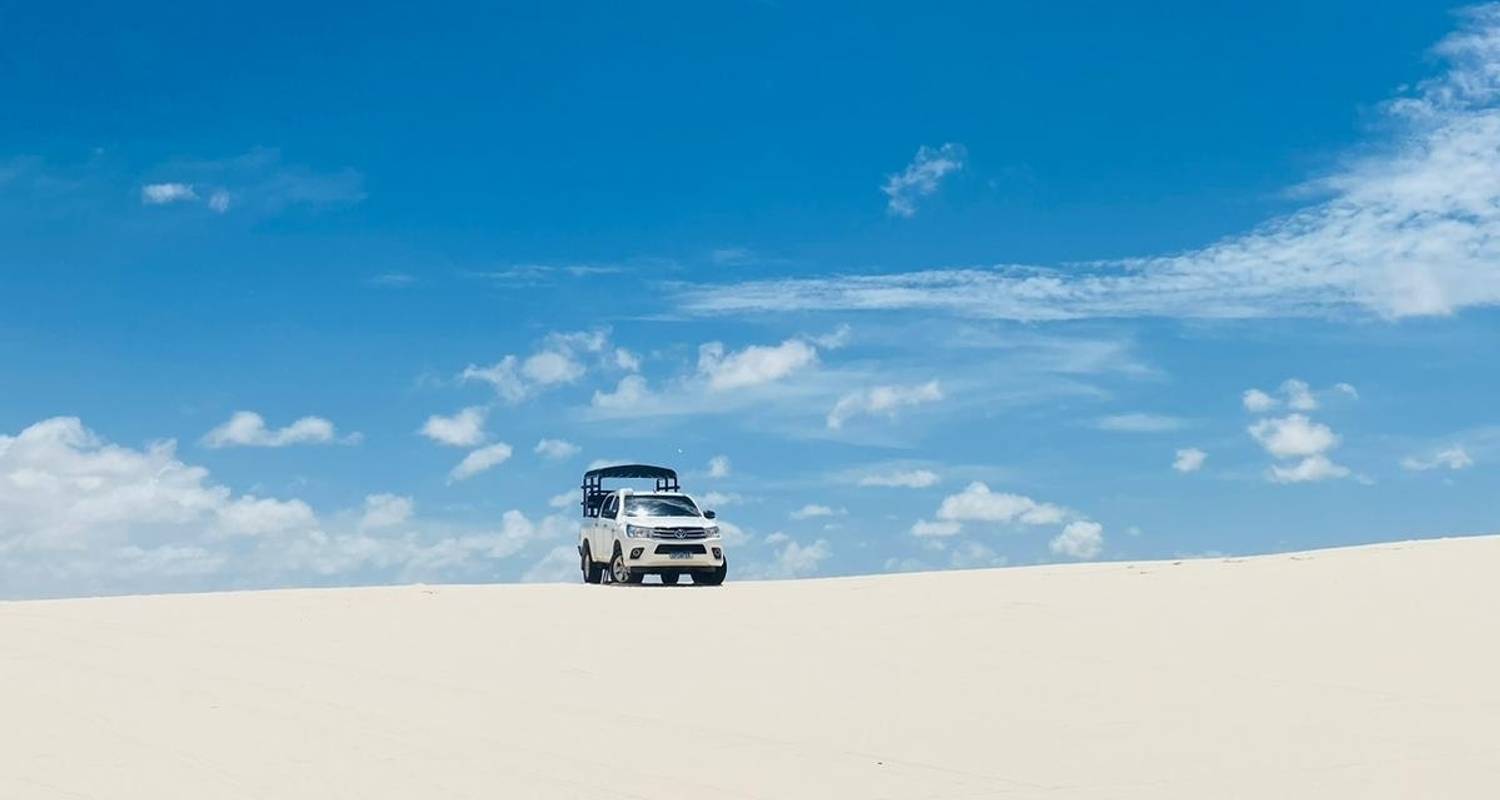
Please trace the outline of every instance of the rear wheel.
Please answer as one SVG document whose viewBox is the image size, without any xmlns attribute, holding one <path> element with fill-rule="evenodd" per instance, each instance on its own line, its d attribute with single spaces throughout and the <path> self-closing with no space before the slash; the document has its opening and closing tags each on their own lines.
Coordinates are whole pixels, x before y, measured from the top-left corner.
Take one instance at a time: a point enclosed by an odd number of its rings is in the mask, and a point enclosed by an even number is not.
<svg viewBox="0 0 1500 800">
<path fill-rule="evenodd" d="M 586 542 L 582 547 L 580 553 L 580 566 L 584 581 L 591 584 L 597 584 L 601 582 L 603 575 L 603 566 L 594 562 L 588 545 Z"/>
<path fill-rule="evenodd" d="M 623 551 L 617 549 L 611 565 L 611 581 L 618 584 L 639 584 L 644 577 L 642 573 L 631 570 L 625 558 Z"/>
<path fill-rule="evenodd" d="M 680 577 L 680 573 L 672 572 L 667 572 L 660 575 L 662 584 L 667 585 L 674 585 L 678 584 Z"/>
<path fill-rule="evenodd" d="M 727 575 L 727 558 L 724 563 L 717 567 L 711 570 L 692 573 L 692 580 L 695 585 L 702 585 L 717 586 L 723 583 Z"/>
</svg>

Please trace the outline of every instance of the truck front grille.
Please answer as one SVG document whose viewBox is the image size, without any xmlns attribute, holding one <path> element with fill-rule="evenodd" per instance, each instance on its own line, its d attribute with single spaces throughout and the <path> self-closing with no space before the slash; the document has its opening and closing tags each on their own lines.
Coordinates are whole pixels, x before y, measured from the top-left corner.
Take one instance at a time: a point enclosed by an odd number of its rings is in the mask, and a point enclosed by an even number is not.
<svg viewBox="0 0 1500 800">
<path fill-rule="evenodd" d="M 659 555 L 667 555 L 677 553 L 684 553 L 701 555 L 706 553 L 705 547 L 700 544 L 661 544 L 656 546 L 655 553 Z"/>
<path fill-rule="evenodd" d="M 654 538 L 661 539 L 681 539 L 688 540 L 703 539 L 707 537 L 707 531 L 703 528 L 655 528 Z"/>
</svg>

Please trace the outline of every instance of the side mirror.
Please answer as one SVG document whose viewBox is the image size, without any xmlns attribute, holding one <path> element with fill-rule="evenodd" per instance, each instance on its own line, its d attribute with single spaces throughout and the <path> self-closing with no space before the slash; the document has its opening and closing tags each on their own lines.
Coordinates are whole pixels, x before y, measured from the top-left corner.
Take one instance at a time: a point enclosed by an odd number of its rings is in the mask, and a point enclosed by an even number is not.
<svg viewBox="0 0 1500 800">
<path fill-rule="evenodd" d="M 716 518 L 716 512 L 713 510 L 705 510 L 703 513 L 704 518 L 707 519 L 712 520 Z"/>
</svg>

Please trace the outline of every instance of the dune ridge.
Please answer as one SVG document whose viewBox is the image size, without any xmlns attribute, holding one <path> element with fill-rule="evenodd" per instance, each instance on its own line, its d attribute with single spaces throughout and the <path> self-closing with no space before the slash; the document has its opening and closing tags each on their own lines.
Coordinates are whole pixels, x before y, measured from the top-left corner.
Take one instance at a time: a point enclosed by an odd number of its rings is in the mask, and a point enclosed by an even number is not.
<svg viewBox="0 0 1500 800">
<path fill-rule="evenodd" d="M 278 798 L 1047 798 L 1490 797 L 1500 783 L 1500 536 L 1485 536 L 1243 558 L 1076 565 L 675 588 L 562 585 L 418 586 L 0 602 L 0 798 Z"/>
</svg>

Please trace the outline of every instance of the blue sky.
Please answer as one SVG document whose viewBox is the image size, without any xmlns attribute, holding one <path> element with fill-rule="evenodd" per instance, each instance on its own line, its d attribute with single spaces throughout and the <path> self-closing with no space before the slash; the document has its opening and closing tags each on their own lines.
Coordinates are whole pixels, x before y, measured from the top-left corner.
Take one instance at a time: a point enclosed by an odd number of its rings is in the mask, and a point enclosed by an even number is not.
<svg viewBox="0 0 1500 800">
<path fill-rule="evenodd" d="M 0 161 L 0 596 L 27 596 L 405 581 L 572 580 L 574 512 L 559 499 L 599 459 L 674 464 L 733 528 L 736 576 L 787 577 L 1061 561 L 1245 553 L 1495 530 L 1500 249 L 1500 10 L 1411 3 L 1262 4 L 1232 12 L 1199 4 L 929 7 L 747 3 L 568 6 L 317 7 L 5 7 Z"/>
</svg>

